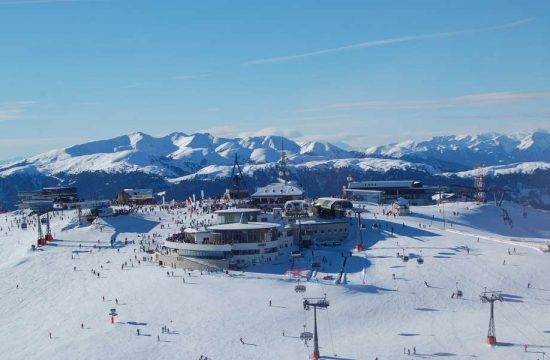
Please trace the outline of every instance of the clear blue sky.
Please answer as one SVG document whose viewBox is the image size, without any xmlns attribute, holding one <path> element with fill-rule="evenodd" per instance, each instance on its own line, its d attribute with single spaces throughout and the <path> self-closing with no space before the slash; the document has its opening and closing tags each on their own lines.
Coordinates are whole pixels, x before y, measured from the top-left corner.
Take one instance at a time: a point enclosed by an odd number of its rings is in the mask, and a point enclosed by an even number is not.
<svg viewBox="0 0 550 360">
<path fill-rule="evenodd" d="M 0 0 L 0 159 L 32 154 L 89 140 L 142 131 L 156 136 L 178 131 L 189 133 L 206 130 L 223 136 L 277 133 L 301 140 L 314 139 L 342 142 L 359 147 L 412 139 L 416 140 L 442 134 L 494 131 L 510 132 L 550 127 L 550 1 L 460 0 L 404 1 L 291 1 L 33 0 Z"/>
</svg>

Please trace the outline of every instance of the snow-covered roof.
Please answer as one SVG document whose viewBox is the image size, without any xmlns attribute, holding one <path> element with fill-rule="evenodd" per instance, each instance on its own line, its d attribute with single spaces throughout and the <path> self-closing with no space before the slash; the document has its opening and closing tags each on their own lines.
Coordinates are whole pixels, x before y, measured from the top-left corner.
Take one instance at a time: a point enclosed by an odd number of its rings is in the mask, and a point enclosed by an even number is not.
<svg viewBox="0 0 550 360">
<path fill-rule="evenodd" d="M 279 196 L 303 196 L 303 190 L 296 185 L 291 184 L 287 183 L 273 183 L 263 187 L 258 188 L 256 192 L 251 197 L 258 197 Z"/>
<path fill-rule="evenodd" d="M 409 201 L 406 199 L 402 197 L 399 197 L 396 201 L 397 204 L 402 207 L 406 207 L 409 206 Z"/>
<path fill-rule="evenodd" d="M 260 209 L 252 208 L 231 208 L 227 209 L 219 210 L 215 211 L 215 214 L 232 214 L 251 213 L 259 213 L 260 211 Z"/>
<path fill-rule="evenodd" d="M 348 223 L 348 219 L 344 217 L 340 218 L 329 219 L 317 217 L 309 217 L 311 218 L 306 218 L 301 220 L 301 226 L 305 225 L 326 224 L 333 224 Z"/>
<path fill-rule="evenodd" d="M 184 231 L 184 233 L 196 234 L 197 233 L 208 233 L 211 231 L 209 230 L 204 228 L 200 229 L 192 228 L 185 228 Z"/>
<path fill-rule="evenodd" d="M 353 207 L 352 203 L 348 200 L 339 198 L 332 198 L 329 197 L 325 198 L 319 198 L 314 202 L 313 206 L 318 206 L 323 208 L 332 209 L 333 205 L 338 205 L 343 208 L 351 208 Z"/>
<path fill-rule="evenodd" d="M 249 222 L 247 223 L 234 223 L 214 225 L 208 227 L 209 230 L 219 231 L 234 230 L 248 230 L 267 229 L 277 228 L 280 225 L 275 223 L 259 222 Z"/>
</svg>

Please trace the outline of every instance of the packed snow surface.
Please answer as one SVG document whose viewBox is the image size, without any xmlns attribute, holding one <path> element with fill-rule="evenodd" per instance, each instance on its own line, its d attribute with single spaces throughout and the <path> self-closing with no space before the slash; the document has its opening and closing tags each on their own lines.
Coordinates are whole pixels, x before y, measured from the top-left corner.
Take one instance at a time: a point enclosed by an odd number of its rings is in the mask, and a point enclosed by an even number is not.
<svg viewBox="0 0 550 360">
<path fill-rule="evenodd" d="M 343 285 L 335 285 L 333 280 L 322 280 L 326 276 L 336 276 L 355 243 L 355 226 L 343 248 L 317 249 L 305 252 L 306 260 L 294 266 L 308 268 L 312 261 L 320 261 L 324 269 L 301 281 L 307 288 L 305 294 L 294 293 L 296 282 L 287 275 L 288 261 L 224 273 L 185 273 L 180 269 L 163 268 L 142 258 L 151 254 L 140 252 L 139 241 L 157 234 L 157 241 L 176 231 L 176 220 L 190 221 L 185 208 L 169 212 L 155 208 L 151 211 L 100 219 L 88 226 L 79 226 L 72 211 L 54 214 L 51 227 L 56 241 L 33 252 L 28 249 L 36 241 L 35 229 L 22 230 L 13 224 L 21 215 L 10 213 L 0 215 L 0 341 L 3 359 L 198 359 L 202 355 L 214 360 L 239 359 L 308 359 L 312 351 L 312 342 L 306 347 L 299 337 L 302 330 L 313 331 L 313 312 L 303 310 L 303 297 L 326 297 L 330 302 L 329 310 L 317 312 L 321 355 L 326 359 L 406 359 L 410 358 L 489 359 L 542 359 L 542 352 L 550 353 L 550 253 L 542 251 L 549 247 L 550 214 L 505 203 L 502 208 L 489 204 L 456 203 L 443 206 L 413 207 L 411 216 L 382 216 L 382 207 L 367 205 L 362 217 L 366 227 L 362 234 L 367 251 L 354 253 L 347 261 Z M 485 290 L 500 290 L 505 302 L 495 304 L 497 347 L 485 345 L 489 318 L 489 305 L 481 303 L 479 296 Z M 113 307 L 117 313 L 116 323 L 111 324 L 109 312 Z M 459 288 L 465 295 L 460 299 L 450 297 Z M 396 256 L 404 252 L 412 258 L 407 262 Z M 503 207 L 513 222 L 503 220 Z M 415 261 L 420 255 L 425 260 L 422 265 Z M 109 248 L 111 239 L 115 240 L 115 248 Z M 374 223 L 380 224 L 380 230 L 372 227 Z"/>
</svg>

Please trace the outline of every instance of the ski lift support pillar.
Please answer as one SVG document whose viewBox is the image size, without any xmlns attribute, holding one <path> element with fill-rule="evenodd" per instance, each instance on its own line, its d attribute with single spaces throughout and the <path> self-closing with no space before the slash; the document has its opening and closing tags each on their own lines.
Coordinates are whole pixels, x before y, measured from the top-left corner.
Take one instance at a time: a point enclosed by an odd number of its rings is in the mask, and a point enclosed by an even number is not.
<svg viewBox="0 0 550 360">
<path fill-rule="evenodd" d="M 485 292 L 479 297 L 483 303 L 490 303 L 490 316 L 488 332 L 486 342 L 488 345 L 492 345 L 496 344 L 496 335 L 494 317 L 494 305 L 495 301 L 503 301 L 501 295 L 495 292 Z"/>
<path fill-rule="evenodd" d="M 314 350 L 312 360 L 319 360 L 320 358 L 318 340 L 317 322 L 316 317 L 316 312 L 317 308 L 324 309 L 328 308 L 330 304 L 328 300 L 327 301 L 326 296 L 323 298 L 308 298 L 304 299 L 303 304 L 305 310 L 309 310 L 312 306 L 314 310 L 314 334 L 313 332 Z"/>
<path fill-rule="evenodd" d="M 364 246 L 362 242 L 361 233 L 361 214 L 364 210 L 357 208 L 353 209 L 353 211 L 355 213 L 357 220 L 358 228 L 357 226 L 356 246 L 356 250 L 358 251 L 362 251 L 364 250 Z"/>
</svg>

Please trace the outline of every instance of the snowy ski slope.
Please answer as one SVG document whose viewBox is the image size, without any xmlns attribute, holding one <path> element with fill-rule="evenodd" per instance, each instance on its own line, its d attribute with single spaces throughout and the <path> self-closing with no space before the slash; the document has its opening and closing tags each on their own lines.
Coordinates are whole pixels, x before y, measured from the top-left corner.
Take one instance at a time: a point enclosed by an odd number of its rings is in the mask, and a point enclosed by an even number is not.
<svg viewBox="0 0 550 360">
<path fill-rule="evenodd" d="M 355 244 L 355 226 L 344 249 L 310 250 L 302 264 L 305 268 L 314 259 L 323 263 L 323 268 L 305 284 L 307 289 L 304 295 L 293 292 L 295 283 L 285 274 L 289 263 L 259 266 L 242 272 L 203 274 L 164 268 L 150 262 L 136 261 L 149 254 L 139 253 L 141 234 L 160 234 L 160 239 L 175 231 L 176 225 L 172 220 L 189 216 L 182 210 L 170 214 L 159 211 L 102 219 L 88 226 L 76 227 L 74 211 L 67 211 L 51 220 L 55 242 L 35 252 L 28 251 L 36 236 L 32 229 L 21 230 L 9 224 L 19 216 L 12 213 L 0 215 L 0 359 L 198 359 L 202 354 L 213 360 L 240 359 L 308 359 L 312 349 L 298 339 L 304 326 L 312 332 L 313 314 L 302 309 L 302 298 L 327 296 L 331 304 L 328 310 L 318 312 L 321 353 L 325 359 L 403 359 L 413 358 L 484 359 L 542 359 L 542 352 L 550 353 L 550 254 L 539 250 L 550 244 L 550 214 L 542 211 L 521 208 L 507 203 L 503 204 L 513 220 L 513 229 L 503 223 L 502 210 L 491 204 L 445 204 L 447 227 L 443 229 L 441 206 L 413 207 L 411 217 L 383 217 L 381 207 L 371 206 L 363 216 L 366 226 L 363 235 L 367 251 L 353 254 L 346 263 L 345 284 L 335 285 L 333 280 L 322 280 L 327 275 L 334 277 L 340 272 L 343 258 Z M 481 303 L 479 296 L 484 289 L 501 291 L 505 301 L 495 305 L 497 347 L 485 346 L 490 306 Z M 115 324 L 111 324 L 108 312 L 115 307 L 118 314 Z M 465 293 L 462 299 L 450 298 L 457 287 Z M 412 259 L 406 263 L 396 256 L 404 250 Z M 415 261 L 420 254 L 426 261 L 421 265 Z M 116 241 L 115 249 L 107 248 L 112 238 Z M 372 228 L 374 222 L 381 224 L 381 232 Z M 170 333 L 161 332 L 162 326 L 168 326 Z M 404 349 L 411 349 L 411 355 L 404 355 Z M 92 268 L 100 273 L 99 277 L 91 273 Z M 124 245 L 126 239 L 137 243 Z"/>
</svg>

